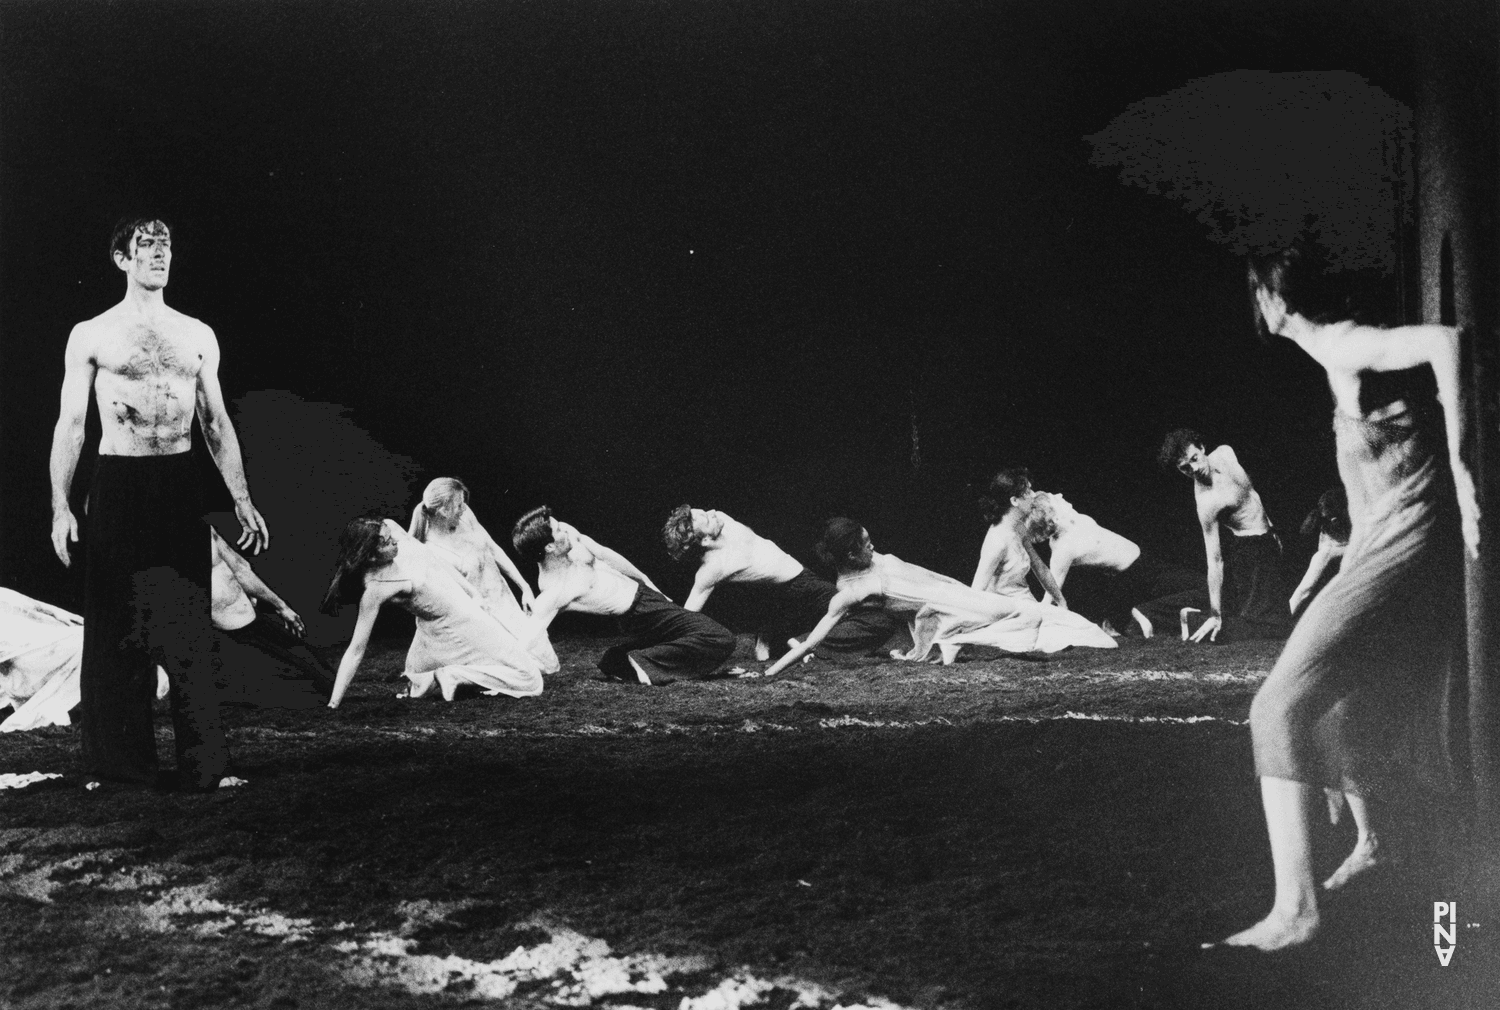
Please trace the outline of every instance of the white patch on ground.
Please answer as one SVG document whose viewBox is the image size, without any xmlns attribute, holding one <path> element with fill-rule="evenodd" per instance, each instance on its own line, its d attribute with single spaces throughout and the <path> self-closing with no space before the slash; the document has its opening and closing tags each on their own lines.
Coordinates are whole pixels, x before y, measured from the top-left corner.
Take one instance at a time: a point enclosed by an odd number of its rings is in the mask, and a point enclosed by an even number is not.
<svg viewBox="0 0 1500 1010">
<path fill-rule="evenodd" d="M 107 890 L 130 890 L 132 881 L 131 870 L 115 871 L 107 868 L 126 854 L 123 849 L 107 849 L 77 855 L 60 860 L 38 861 L 23 852 L 0 856 L 0 892 L 25 898 L 45 904 L 53 903 L 56 892 L 67 886 L 94 887 Z"/>
<path fill-rule="evenodd" d="M 1092 714 L 1069 711 L 1059 716 L 1053 716 L 1033 718 L 1019 717 L 1005 717 L 1005 721 L 1039 722 L 1061 720 L 1076 720 L 1110 722 L 1135 723 L 1191 724 L 1211 722 L 1219 722 L 1231 725 L 1248 725 L 1248 720 L 1236 720 L 1215 716 L 1144 716 Z"/>
<path fill-rule="evenodd" d="M 21 789 L 38 782 L 62 777 L 60 773 L 45 773 L 37 771 L 26 773 L 0 773 L 0 790 L 13 789 Z"/>
<path fill-rule="evenodd" d="M 403 920 L 398 933 L 378 931 L 347 937 L 353 926 L 341 921 L 326 927 L 263 909 L 250 909 L 213 897 L 217 880 L 165 888 L 154 900 L 134 906 L 138 926 L 148 932 L 185 934 L 206 941 L 230 940 L 236 933 L 279 938 L 285 943 L 327 942 L 322 949 L 342 957 L 338 970 L 347 983 L 361 987 L 390 986 L 418 995 L 446 994 L 471 999 L 503 1000 L 521 992 L 530 1005 L 589 1008 L 605 1001 L 610 1010 L 626 1010 L 631 994 L 669 999 L 683 1010 L 736 1010 L 764 1004 L 768 999 L 794 1010 L 903 1010 L 882 999 L 848 1002 L 840 992 L 792 977 L 760 978 L 744 967 L 729 974 L 711 972 L 714 962 L 703 956 L 614 955 L 607 943 L 538 917 L 516 923 L 519 930 L 547 934 L 542 943 L 518 946 L 500 959 L 479 961 L 456 955 L 422 954 L 413 935 L 477 904 L 472 901 L 441 902 L 422 900 L 401 903 L 395 910 Z M 93 887 L 116 891 L 127 877 L 138 886 L 158 886 L 169 879 L 172 867 L 146 865 L 111 874 L 94 874 Z M 80 856 L 41 868 L 78 870 L 106 854 L 105 864 L 122 854 L 118 852 Z M 0 876 L 11 863 L 13 857 L 0 857 Z"/>
</svg>

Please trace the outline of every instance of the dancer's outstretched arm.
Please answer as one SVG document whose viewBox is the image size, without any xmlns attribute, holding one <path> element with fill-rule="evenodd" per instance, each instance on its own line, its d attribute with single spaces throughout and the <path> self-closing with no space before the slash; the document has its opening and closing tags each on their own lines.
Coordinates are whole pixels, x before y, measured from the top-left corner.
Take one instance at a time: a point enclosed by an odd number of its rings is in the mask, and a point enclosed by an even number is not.
<svg viewBox="0 0 1500 1010">
<path fill-rule="evenodd" d="M 721 578 L 716 568 L 705 562 L 698 569 L 695 575 L 693 587 L 684 605 L 684 609 L 700 613 Z"/>
<path fill-rule="evenodd" d="M 608 564 L 623 574 L 647 586 L 657 592 L 661 592 L 652 580 L 622 555 L 608 548 L 604 547 L 585 535 L 578 534 L 579 539 L 593 552 L 596 558 Z"/>
<path fill-rule="evenodd" d="M 840 590 L 830 601 L 828 611 L 808 636 L 798 645 L 790 650 L 769 668 L 765 672 L 765 676 L 773 676 L 811 651 L 829 634 L 838 622 L 862 597 L 848 590 Z"/>
<path fill-rule="evenodd" d="M 256 574 L 251 566 L 239 553 L 228 546 L 216 530 L 210 527 L 212 544 L 216 555 L 228 568 L 248 596 L 261 601 L 274 608 L 295 634 L 301 638 L 305 633 L 305 626 L 300 616 Z"/>
<path fill-rule="evenodd" d="M 1060 537 L 1051 541 L 1050 563 L 1049 567 L 1052 578 L 1060 591 L 1067 576 L 1075 560 L 1072 549 L 1068 547 L 1065 540 Z"/>
<path fill-rule="evenodd" d="M 1029 540 L 1025 544 L 1032 572 L 1041 584 L 1046 593 L 1060 609 L 1067 609 L 1066 601 L 1063 596 L 1058 582 L 1054 579 L 1051 571 L 1042 561 L 1033 544 Z"/>
<path fill-rule="evenodd" d="M 517 587 L 523 609 L 529 613 L 534 609 L 535 599 L 532 589 L 508 555 L 493 539 L 484 528 L 480 527 L 496 562 L 503 575 Z"/>
<path fill-rule="evenodd" d="M 1290 596 L 1289 603 L 1290 612 L 1295 613 L 1299 608 L 1312 594 L 1313 588 L 1317 585 L 1332 562 L 1343 553 L 1340 545 L 1325 533 L 1320 533 L 1318 546 L 1301 581 Z"/>
<path fill-rule="evenodd" d="M 354 634 L 340 662 L 334 686 L 328 704 L 329 709 L 338 707 L 362 660 L 381 606 L 409 583 L 401 582 L 372 582 L 366 586 L 361 598 Z"/>
<path fill-rule="evenodd" d="M 1316 328 L 1296 342 L 1329 372 L 1331 382 L 1336 374 L 1352 376 L 1367 370 L 1379 371 L 1402 370 L 1424 364 L 1431 365 L 1436 383 L 1437 398 L 1443 410 L 1449 460 L 1455 486 L 1465 544 L 1472 556 L 1477 557 L 1480 543 L 1480 513 L 1473 476 L 1461 456 L 1467 422 L 1466 387 L 1461 380 L 1459 334 L 1454 327 L 1430 324 L 1383 329 L 1365 326 Z"/>
<path fill-rule="evenodd" d="M 1210 605 L 1212 613 L 1192 636 L 1192 641 L 1197 642 L 1205 640 L 1216 641 L 1217 635 L 1222 628 L 1222 593 L 1224 572 L 1217 515 L 1200 516 L 1206 555 L 1206 576 Z"/>
</svg>

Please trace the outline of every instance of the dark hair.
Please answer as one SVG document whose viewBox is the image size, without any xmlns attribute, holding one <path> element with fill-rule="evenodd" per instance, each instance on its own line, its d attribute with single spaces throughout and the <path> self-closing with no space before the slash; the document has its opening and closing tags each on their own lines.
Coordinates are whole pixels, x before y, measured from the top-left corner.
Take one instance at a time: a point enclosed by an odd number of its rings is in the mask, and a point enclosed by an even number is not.
<svg viewBox="0 0 1500 1010">
<path fill-rule="evenodd" d="M 826 521 L 814 549 L 817 556 L 823 564 L 837 572 L 848 571 L 850 562 L 861 549 L 863 541 L 863 527 L 849 518 L 835 517 Z"/>
<path fill-rule="evenodd" d="M 985 493 L 978 500 L 979 507 L 987 522 L 992 525 L 1000 521 L 1012 508 L 1011 499 L 1023 495 L 1031 486 L 1031 475 L 1029 469 L 1022 467 L 1007 467 L 999 471 L 991 480 Z"/>
<path fill-rule="evenodd" d="M 665 548 L 673 560 L 679 562 L 688 557 L 702 555 L 702 535 L 695 529 L 690 505 L 685 504 L 674 508 L 668 516 L 662 531 L 662 537 Z"/>
<path fill-rule="evenodd" d="M 526 561 L 540 563 L 545 555 L 546 547 L 554 541 L 551 525 L 552 514 L 550 508 L 544 505 L 533 509 L 521 516 L 512 527 L 512 543 L 519 556 Z"/>
<path fill-rule="evenodd" d="M 351 520 L 341 533 L 333 575 L 319 607 L 323 614 L 336 615 L 341 604 L 355 601 L 363 591 L 362 576 L 379 545 L 384 519 L 376 514 L 366 514 Z"/>
<path fill-rule="evenodd" d="M 1308 513 L 1301 526 L 1302 536 L 1311 538 L 1325 533 L 1337 542 L 1347 543 L 1351 533 L 1346 494 L 1343 486 L 1336 486 L 1325 491 L 1320 497 L 1316 506 Z"/>
<path fill-rule="evenodd" d="M 1170 473 L 1176 472 L 1179 463 L 1188 449 L 1195 446 L 1206 447 L 1202 434 L 1193 429 L 1181 428 L 1169 432 L 1164 436 L 1157 458 L 1159 467 L 1164 471 Z"/>
<path fill-rule="evenodd" d="M 1393 318 L 1395 285 L 1388 275 L 1373 271 L 1353 271 L 1333 268 L 1317 244 L 1303 242 L 1269 254 L 1250 257 L 1247 263 L 1247 287 L 1256 330 L 1263 340 L 1271 337 L 1256 301 L 1256 291 L 1262 288 L 1283 300 L 1288 312 L 1294 312 L 1317 325 L 1348 320 L 1367 325 L 1383 325 Z"/>
<path fill-rule="evenodd" d="M 111 235 L 109 253 L 112 263 L 116 252 L 124 254 L 127 259 L 131 258 L 130 242 L 136 231 L 143 228 L 153 230 L 150 226 L 159 225 L 170 236 L 172 231 L 171 226 L 161 218 L 150 216 L 122 217 L 116 224 Z"/>
</svg>

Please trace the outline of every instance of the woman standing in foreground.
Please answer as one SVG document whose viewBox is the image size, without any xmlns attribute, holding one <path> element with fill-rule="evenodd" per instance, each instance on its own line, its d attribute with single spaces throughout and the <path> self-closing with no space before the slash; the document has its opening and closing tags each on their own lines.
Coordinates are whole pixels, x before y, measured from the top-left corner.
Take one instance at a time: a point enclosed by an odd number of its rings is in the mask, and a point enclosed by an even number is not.
<svg viewBox="0 0 1500 1010">
<path fill-rule="evenodd" d="M 1259 321 L 1268 332 L 1289 338 L 1325 369 L 1333 397 L 1337 458 L 1353 528 L 1341 572 L 1310 604 L 1251 707 L 1251 729 L 1275 871 L 1274 907 L 1262 921 L 1226 939 L 1225 944 L 1274 951 L 1306 942 L 1319 930 L 1320 918 L 1313 868 L 1311 831 L 1323 786 L 1346 794 L 1359 831 L 1355 848 L 1322 887 L 1331 891 L 1390 860 L 1382 825 L 1382 804 L 1401 780 L 1417 777 L 1440 789 L 1453 787 L 1453 760 L 1443 728 L 1449 679 L 1465 667 L 1462 550 L 1479 554 L 1479 514 L 1473 479 L 1459 456 L 1465 417 L 1456 330 L 1438 324 L 1380 328 L 1356 322 L 1333 278 L 1295 248 L 1250 265 L 1249 282 Z"/>
</svg>

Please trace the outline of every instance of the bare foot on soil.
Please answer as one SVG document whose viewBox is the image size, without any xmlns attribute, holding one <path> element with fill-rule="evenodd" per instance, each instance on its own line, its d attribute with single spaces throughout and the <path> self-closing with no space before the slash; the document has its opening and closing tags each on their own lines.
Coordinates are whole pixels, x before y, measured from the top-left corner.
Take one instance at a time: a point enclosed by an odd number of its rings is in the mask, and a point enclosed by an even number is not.
<svg viewBox="0 0 1500 1010">
<path fill-rule="evenodd" d="M 1322 885 L 1326 891 L 1335 891 L 1341 889 L 1357 878 L 1373 870 L 1386 867 L 1394 861 L 1388 851 L 1383 850 L 1377 837 L 1372 834 L 1357 842 L 1354 848 L 1344 861 Z"/>
<path fill-rule="evenodd" d="M 1222 945 L 1233 947 L 1251 947 L 1267 952 L 1279 951 L 1307 942 L 1317 933 L 1320 923 L 1318 911 L 1314 908 L 1303 913 L 1286 915 L 1274 909 L 1265 919 L 1251 927 L 1224 940 Z"/>
</svg>

